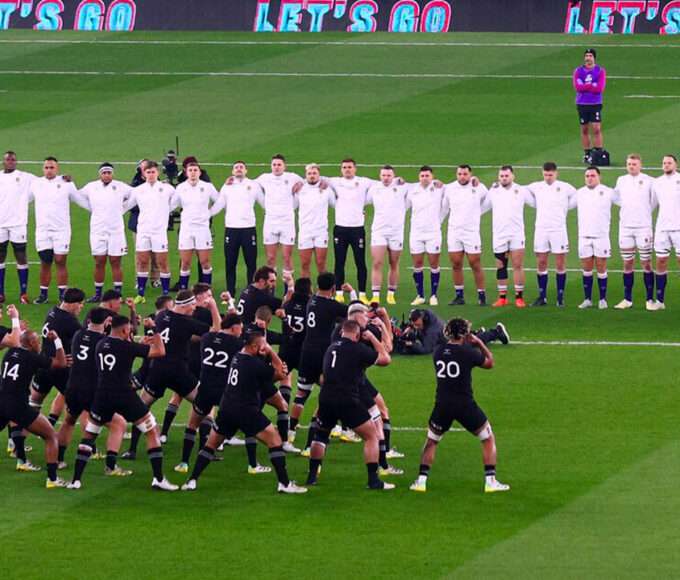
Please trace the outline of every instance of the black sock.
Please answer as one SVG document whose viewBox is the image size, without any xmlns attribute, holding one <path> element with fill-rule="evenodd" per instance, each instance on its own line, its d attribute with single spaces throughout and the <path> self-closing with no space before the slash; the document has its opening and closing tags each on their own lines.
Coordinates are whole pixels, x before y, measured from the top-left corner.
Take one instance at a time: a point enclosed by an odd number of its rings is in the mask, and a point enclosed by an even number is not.
<svg viewBox="0 0 680 580">
<path fill-rule="evenodd" d="M 521 299 L 523 298 L 523 291 L 520 290 L 515 292 L 515 297 Z"/>
<path fill-rule="evenodd" d="M 59 462 L 63 462 L 65 457 L 65 453 L 67 449 L 67 447 L 62 445 L 59 445 L 58 452 L 58 460 Z"/>
<path fill-rule="evenodd" d="M 213 420 L 209 417 L 205 417 L 199 427 L 199 442 L 200 448 L 203 448 L 205 445 L 211 430 L 213 426 Z"/>
<path fill-rule="evenodd" d="M 496 466 L 494 465 L 486 465 L 484 466 L 485 476 L 488 477 L 495 477 L 496 473 Z"/>
<path fill-rule="evenodd" d="M 297 418 L 290 417 L 289 420 L 289 430 L 296 430 L 299 423 L 299 419 Z"/>
<path fill-rule="evenodd" d="M 285 453 L 283 450 L 282 446 L 277 446 L 269 449 L 270 460 L 276 472 L 277 478 L 280 483 L 285 486 L 289 485 L 289 481 L 286 465 Z"/>
<path fill-rule="evenodd" d="M 138 445 L 141 435 L 141 431 L 134 425 L 132 429 L 129 450 L 130 453 L 136 453 Z"/>
<path fill-rule="evenodd" d="M 14 450 L 16 459 L 26 463 L 25 442 L 25 438 L 23 435 L 23 430 L 19 427 L 15 427 L 11 432 L 11 438 L 14 443 Z"/>
<path fill-rule="evenodd" d="M 385 418 L 387 419 L 383 419 L 383 432 L 386 450 L 388 452 L 391 448 L 391 434 L 392 428 L 390 418 Z"/>
<path fill-rule="evenodd" d="M 165 414 L 163 420 L 161 434 L 167 436 L 170 428 L 175 418 L 178 411 L 178 406 L 171 403 L 169 403 L 166 409 Z"/>
<path fill-rule="evenodd" d="M 278 389 L 288 406 L 290 404 L 291 394 L 291 388 L 287 386 L 282 386 Z"/>
<path fill-rule="evenodd" d="M 50 423 L 53 427 L 55 426 L 59 418 L 59 416 L 60 415 L 51 413 L 48 415 L 48 419 Z"/>
<path fill-rule="evenodd" d="M 51 481 L 55 481 L 57 478 L 57 463 L 47 463 L 47 469 L 48 479 Z"/>
<path fill-rule="evenodd" d="M 307 440 L 305 448 L 311 448 L 311 445 L 314 440 L 318 426 L 317 418 L 315 416 L 311 422 L 309 427 Z"/>
<path fill-rule="evenodd" d="M 283 442 L 286 442 L 288 438 L 289 422 L 289 417 L 288 412 L 278 412 L 277 417 L 277 427 L 280 436 Z"/>
<path fill-rule="evenodd" d="M 386 469 L 389 467 L 387 462 L 386 455 L 386 448 L 384 440 L 379 440 L 379 464 L 381 468 Z"/>
<path fill-rule="evenodd" d="M 584 153 L 585 155 L 589 155 L 590 154 L 592 150 L 589 148 L 584 148 Z"/>
<path fill-rule="evenodd" d="M 247 437 L 245 440 L 245 444 L 249 466 L 254 468 L 257 467 L 257 442 L 256 438 L 252 437 Z"/>
<path fill-rule="evenodd" d="M 106 459 L 106 467 L 110 470 L 114 470 L 116 467 L 117 461 L 117 457 L 118 455 L 116 451 L 111 450 L 107 450 Z"/>
<path fill-rule="evenodd" d="M 184 432 L 184 436 L 182 452 L 182 457 L 181 461 L 184 463 L 189 463 L 192 451 L 195 444 L 196 434 L 196 430 L 189 427 L 187 427 Z"/>
<path fill-rule="evenodd" d="M 79 445 L 77 450 L 73 481 L 77 481 L 81 480 L 85 468 L 92 454 L 92 446 L 94 442 L 92 439 L 83 439 Z"/>
<path fill-rule="evenodd" d="M 314 482 L 317 480 L 319 469 L 322 463 L 322 459 L 316 459 L 310 458 L 309 469 L 308 482 Z"/>
<path fill-rule="evenodd" d="M 431 466 L 426 464 L 420 464 L 419 471 L 419 475 L 427 477 L 429 475 L 429 471 Z"/>
<path fill-rule="evenodd" d="M 375 486 L 381 483 L 378 474 L 378 463 L 368 463 L 366 464 L 368 475 L 368 486 Z"/>
<path fill-rule="evenodd" d="M 214 458 L 215 454 L 215 450 L 209 446 L 205 446 L 198 454 L 197 460 L 193 470 L 191 474 L 190 479 L 197 480 L 205 469 L 211 462 Z"/>
<path fill-rule="evenodd" d="M 161 447 L 154 448 L 148 449 L 148 455 L 151 463 L 154 479 L 161 481 L 163 478 L 163 453 Z"/>
</svg>

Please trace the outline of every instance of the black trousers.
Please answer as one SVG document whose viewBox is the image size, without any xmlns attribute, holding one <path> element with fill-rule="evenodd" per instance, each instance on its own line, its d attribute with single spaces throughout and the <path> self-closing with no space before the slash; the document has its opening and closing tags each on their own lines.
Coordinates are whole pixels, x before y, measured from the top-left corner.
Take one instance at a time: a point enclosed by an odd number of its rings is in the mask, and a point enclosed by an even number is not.
<svg viewBox="0 0 680 580">
<path fill-rule="evenodd" d="M 349 246 L 351 247 L 357 269 L 358 283 L 358 292 L 365 292 L 367 283 L 367 270 L 365 253 L 366 247 L 366 236 L 364 227 L 354 227 L 334 226 L 333 234 L 334 242 L 335 266 L 336 287 L 339 289 L 345 281 L 345 265 Z"/>
<path fill-rule="evenodd" d="M 237 264 L 238 262 L 239 253 L 242 249 L 247 271 L 247 283 L 251 283 L 257 267 L 257 236 L 256 227 L 251 228 L 225 228 L 224 251 L 225 257 L 226 282 L 228 291 L 234 298 L 236 294 Z"/>
</svg>

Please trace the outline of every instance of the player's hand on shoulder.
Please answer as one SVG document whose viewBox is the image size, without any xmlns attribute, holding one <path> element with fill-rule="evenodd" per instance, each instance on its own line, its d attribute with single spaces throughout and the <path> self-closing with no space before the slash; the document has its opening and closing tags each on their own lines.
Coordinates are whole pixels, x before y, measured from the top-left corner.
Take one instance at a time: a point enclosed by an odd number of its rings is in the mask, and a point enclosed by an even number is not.
<svg viewBox="0 0 680 580">
<path fill-rule="evenodd" d="M 292 192 L 295 194 L 299 193 L 303 186 L 302 182 L 298 182 L 293 185 Z"/>
<path fill-rule="evenodd" d="M 470 181 L 473 187 L 477 187 L 480 185 L 480 181 L 478 177 L 473 175 Z"/>
<path fill-rule="evenodd" d="M 225 185 L 229 185 L 227 186 L 233 185 L 235 181 L 235 177 L 233 176 L 229 176 L 225 181 Z"/>
<path fill-rule="evenodd" d="M 353 291 L 353 287 L 348 283 L 344 283 L 341 287 L 341 289 L 345 292 L 351 292 Z"/>
<path fill-rule="evenodd" d="M 281 308 L 280 308 L 276 310 L 274 314 L 278 317 L 282 319 L 284 319 L 286 315 L 285 312 L 285 310 Z"/>
<path fill-rule="evenodd" d="M 440 189 L 444 187 L 444 183 L 440 180 L 438 179 L 433 180 L 433 182 L 434 188 Z"/>
</svg>

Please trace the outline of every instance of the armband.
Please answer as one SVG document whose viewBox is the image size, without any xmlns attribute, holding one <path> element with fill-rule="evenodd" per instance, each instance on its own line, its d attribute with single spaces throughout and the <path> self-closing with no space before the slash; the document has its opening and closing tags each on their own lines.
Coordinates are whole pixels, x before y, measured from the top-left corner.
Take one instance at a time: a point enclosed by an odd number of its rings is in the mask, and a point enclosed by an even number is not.
<svg viewBox="0 0 680 580">
<path fill-rule="evenodd" d="M 63 344 L 60 338 L 58 338 L 54 340 L 54 345 L 56 350 L 64 349 L 63 348 Z"/>
<path fill-rule="evenodd" d="M 20 322 L 19 318 L 12 318 L 11 322 L 12 328 L 12 329 L 16 329 L 20 328 Z"/>
</svg>

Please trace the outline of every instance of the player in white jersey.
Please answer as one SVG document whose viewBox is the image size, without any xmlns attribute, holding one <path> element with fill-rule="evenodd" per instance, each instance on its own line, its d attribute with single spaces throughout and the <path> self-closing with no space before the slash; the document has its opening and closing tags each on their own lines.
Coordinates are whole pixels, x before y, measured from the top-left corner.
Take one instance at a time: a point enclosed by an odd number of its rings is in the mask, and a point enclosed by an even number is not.
<svg viewBox="0 0 680 580">
<path fill-rule="evenodd" d="M 336 199 L 335 206 L 335 225 L 333 231 L 335 263 L 336 288 L 341 288 L 345 281 L 345 266 L 348 250 L 351 246 L 357 271 L 359 298 L 365 305 L 369 302 L 366 296 L 367 276 L 368 275 L 365 254 L 366 247 L 365 220 L 364 208 L 368 189 L 374 182 L 370 179 L 356 176 L 356 162 L 349 157 L 341 162 L 341 177 L 332 177 L 329 181 L 335 192 Z M 341 289 L 336 291 L 336 299 L 344 303 L 344 294 Z"/>
<path fill-rule="evenodd" d="M 11 242 L 16 262 L 20 288 L 20 300 L 22 304 L 28 304 L 29 300 L 27 293 L 28 283 L 27 240 L 28 206 L 28 198 L 30 185 L 35 176 L 29 173 L 17 170 L 17 157 L 15 151 L 6 151 L 3 155 L 3 169 L 0 173 L 0 304 L 5 302 L 5 264 L 9 243 Z"/>
<path fill-rule="evenodd" d="M 543 166 L 543 181 L 534 182 L 528 186 L 530 192 L 529 205 L 536 208 L 536 214 L 534 244 L 534 249 L 537 259 L 537 277 L 539 292 L 538 298 L 533 302 L 532 306 L 547 306 L 548 266 L 550 254 L 554 254 L 556 271 L 557 303 L 559 307 L 564 306 L 564 294 L 566 286 L 566 258 L 569 251 L 569 242 L 566 222 L 568 211 L 576 207 L 576 191 L 574 187 L 565 182 L 558 180 L 557 165 L 553 162 L 546 162 Z"/>
<path fill-rule="evenodd" d="M 492 306 L 501 307 L 508 305 L 507 293 L 508 283 L 508 261 L 512 265 L 515 294 L 515 306 L 522 309 L 526 306 L 523 296 L 525 276 L 523 263 L 525 252 L 524 208 L 530 195 L 527 189 L 514 181 L 515 177 L 513 166 L 505 165 L 499 169 L 498 180 L 489 190 L 486 199 L 484 209 L 490 208 L 492 212 L 493 249 L 496 260 L 496 274 L 499 297 Z"/>
<path fill-rule="evenodd" d="M 40 260 L 40 296 L 34 300 L 34 304 L 45 304 L 48 300 L 48 290 L 52 275 L 51 271 L 53 262 L 56 268 L 56 275 L 60 302 L 68 285 L 67 256 L 69 251 L 71 234 L 70 213 L 70 201 L 80 203 L 76 186 L 59 175 L 58 161 L 53 157 L 46 157 L 43 166 L 43 177 L 33 180 L 29 189 L 29 202 L 33 201 L 35 205 L 36 233 L 36 247 Z"/>
<path fill-rule="evenodd" d="M 654 310 L 665 310 L 665 291 L 667 280 L 667 270 L 671 249 L 675 249 L 676 259 L 680 265 L 680 259 L 678 252 L 680 245 L 680 174 L 677 170 L 677 159 L 674 155 L 668 154 L 663 157 L 662 165 L 663 175 L 655 179 L 653 185 L 653 195 L 659 207 L 655 231 L 654 248 L 656 255 L 656 300 Z"/>
<path fill-rule="evenodd" d="M 374 209 L 373 219 L 371 227 L 371 245 L 372 271 L 371 275 L 372 295 L 371 301 L 379 303 L 383 277 L 383 267 L 386 254 L 389 264 L 387 303 L 392 305 L 396 303 L 395 293 L 399 282 L 399 262 L 403 247 L 404 231 L 408 186 L 400 179 L 395 177 L 394 169 L 389 165 L 385 165 L 380 171 L 380 181 L 373 184 L 367 192 L 367 204 L 372 204 Z"/>
<path fill-rule="evenodd" d="M 286 171 L 286 163 L 283 155 L 277 154 L 272 157 L 271 164 L 271 173 L 262 174 L 255 180 L 262 188 L 264 192 L 264 207 L 265 213 L 263 229 L 263 238 L 267 263 L 269 267 L 276 269 L 278 246 L 282 247 L 283 269 L 284 279 L 291 277 L 294 269 L 292 257 L 296 234 L 295 229 L 295 206 L 296 202 L 293 187 L 304 180 L 299 176 Z"/>
<path fill-rule="evenodd" d="M 210 203 L 216 201 L 219 195 L 212 183 L 200 180 L 201 168 L 197 162 L 189 162 L 184 169 L 187 180 L 178 185 L 171 200 L 171 211 L 178 207 L 182 207 L 178 245 L 180 256 L 180 268 L 179 289 L 184 290 L 188 288 L 191 271 L 191 261 L 195 252 L 200 263 L 201 271 L 199 278 L 199 283 L 212 284 L 212 266 L 211 262 L 213 243 L 210 225 Z"/>
<path fill-rule="evenodd" d="M 606 299 L 607 289 L 607 260 L 611 255 L 610 231 L 611 213 L 611 205 L 619 203 L 616 191 L 600 183 L 600 171 L 598 167 L 592 166 L 585 170 L 585 186 L 580 188 L 576 195 L 578 220 L 578 250 L 582 268 L 584 296 L 584 300 L 579 306 L 580 310 L 592 307 L 593 274 L 594 265 L 597 271 L 599 294 L 598 309 L 604 309 L 608 307 Z"/>
<path fill-rule="evenodd" d="M 254 208 L 257 201 L 264 208 L 264 196 L 262 188 L 256 181 L 247 178 L 248 167 L 244 161 L 236 161 L 232 167 L 232 175 L 221 188 L 219 198 L 211 208 L 210 213 L 212 217 L 223 209 L 225 210 L 224 225 L 224 247 L 227 290 L 231 296 L 236 296 L 237 267 L 239 252 L 243 253 L 247 275 L 246 286 L 252 282 L 254 274 L 257 268 L 257 240 L 256 217 Z"/>
<path fill-rule="evenodd" d="M 313 253 L 315 258 L 317 273 L 325 272 L 326 266 L 328 239 L 328 207 L 335 204 L 335 192 L 321 178 L 319 165 L 315 164 L 308 164 L 305 169 L 305 181 L 294 187 L 298 208 L 298 221 L 299 225 L 298 238 L 298 248 L 300 257 L 301 273 L 301 278 L 310 278 L 310 267 Z"/>
<path fill-rule="evenodd" d="M 615 306 L 616 309 L 627 309 L 633 307 L 634 266 L 636 249 L 639 254 L 640 262 L 643 269 L 643 277 L 646 293 L 646 310 L 655 310 L 654 291 L 654 275 L 652 268 L 651 256 L 653 245 L 652 214 L 655 204 L 652 192 L 653 178 L 641 171 L 642 165 L 640 156 L 636 154 L 629 154 L 626 161 L 627 174 L 618 178 L 615 187 L 621 203 L 619 218 L 619 246 L 623 263 L 624 299 Z"/>
<path fill-rule="evenodd" d="M 447 242 L 449 257 L 452 265 L 455 296 L 448 305 L 464 305 L 464 277 L 463 268 L 465 255 L 473 272 L 477 292 L 479 306 L 486 306 L 485 278 L 481 263 L 481 254 L 482 250 L 480 230 L 480 221 L 482 213 L 488 209 L 485 201 L 488 190 L 484 185 L 473 179 L 471 167 L 466 164 L 458 165 L 455 181 L 445 186 L 442 206 L 443 214 L 448 217 L 448 229 Z"/>
<path fill-rule="evenodd" d="M 171 275 L 168 262 L 168 246 L 167 227 L 171 206 L 171 200 L 175 191 L 171 185 L 158 181 L 159 173 L 158 164 L 154 161 L 148 161 L 144 170 L 145 182 L 137 187 L 133 188 L 131 192 L 129 206 L 138 206 L 139 210 L 136 239 L 137 295 L 134 303 L 144 303 L 146 286 L 148 281 L 151 256 L 155 256 L 159 269 L 163 295 L 169 294 Z"/>
<path fill-rule="evenodd" d="M 122 258 L 127 252 L 127 243 L 123 220 L 124 213 L 128 211 L 131 188 L 126 184 L 113 178 L 115 169 L 111 163 L 105 162 L 99 166 L 99 179 L 86 184 L 78 193 L 82 206 L 90 212 L 90 248 L 95 261 L 94 276 L 95 294 L 86 302 L 95 303 L 101 302 L 105 277 L 107 258 L 110 264 L 115 291 L 122 292 L 123 274 L 121 266 Z"/>
<path fill-rule="evenodd" d="M 407 195 L 406 206 L 411 209 L 409 247 L 413 264 L 413 278 L 415 283 L 417 294 L 411 305 L 417 306 L 425 303 L 423 266 L 425 253 L 427 255 L 430 271 L 431 293 L 429 301 L 430 305 L 438 305 L 437 293 L 440 279 L 441 228 L 443 188 L 439 184 L 435 184 L 433 171 L 430 166 L 422 166 L 419 171 L 419 183 L 409 186 Z"/>
</svg>

